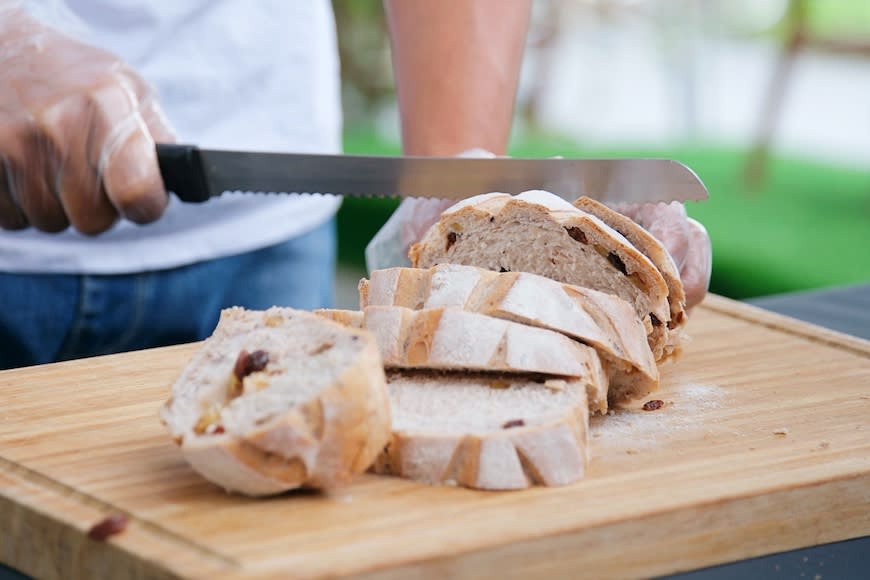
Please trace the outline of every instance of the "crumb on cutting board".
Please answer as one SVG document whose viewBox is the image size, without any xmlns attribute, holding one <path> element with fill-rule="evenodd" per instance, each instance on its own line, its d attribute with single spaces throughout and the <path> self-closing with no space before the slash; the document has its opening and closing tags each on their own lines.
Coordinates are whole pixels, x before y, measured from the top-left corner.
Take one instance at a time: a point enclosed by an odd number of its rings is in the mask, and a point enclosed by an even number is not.
<svg viewBox="0 0 870 580">
<path fill-rule="evenodd" d="M 114 514 L 104 518 L 92 526 L 88 532 L 88 537 L 93 540 L 100 541 L 105 541 L 110 537 L 124 532 L 128 526 L 129 520 L 127 516 L 123 514 Z"/>
<path fill-rule="evenodd" d="M 665 404 L 663 400 L 657 399 L 653 399 L 644 403 L 641 410 L 648 411 L 655 411 L 661 409 Z"/>
<path fill-rule="evenodd" d="M 774 430 L 772 434 L 783 437 L 787 436 L 789 433 L 789 429 L 785 427 L 781 427 Z"/>
<path fill-rule="evenodd" d="M 659 395 L 666 403 L 656 412 L 643 411 L 640 407 L 634 410 L 609 409 L 607 416 L 596 416 L 591 419 L 590 432 L 596 453 L 606 454 L 615 453 L 634 455 L 656 447 L 666 447 L 668 435 L 686 436 L 712 434 L 716 431 L 715 424 L 717 419 L 710 414 L 722 407 L 727 391 L 718 385 L 691 383 L 680 383 L 664 387 Z"/>
</svg>

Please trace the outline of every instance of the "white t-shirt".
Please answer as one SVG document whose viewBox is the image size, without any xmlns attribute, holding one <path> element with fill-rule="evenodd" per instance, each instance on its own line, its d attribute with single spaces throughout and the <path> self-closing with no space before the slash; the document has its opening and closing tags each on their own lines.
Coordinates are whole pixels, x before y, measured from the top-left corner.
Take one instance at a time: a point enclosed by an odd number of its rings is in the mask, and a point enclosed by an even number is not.
<svg viewBox="0 0 870 580">
<path fill-rule="evenodd" d="M 341 147 L 341 114 L 339 68 L 333 12 L 329 0 L 157 0 L 149 2 L 122 0 L 54 0 L 66 5 L 43 18 L 85 41 L 120 55 L 157 89 L 163 109 L 178 134 L 178 141 L 212 148 L 296 152 L 339 152 Z M 266 247 L 304 233 L 323 223 L 336 212 L 341 199 L 327 196 L 267 196 L 230 194 L 199 204 L 184 204 L 173 198 L 163 218 L 143 227 L 122 221 L 107 233 L 92 238 L 69 229 L 59 234 L 45 234 L 32 229 L 15 232 L 0 231 L 0 271 L 111 274 L 163 269 Z"/>
</svg>

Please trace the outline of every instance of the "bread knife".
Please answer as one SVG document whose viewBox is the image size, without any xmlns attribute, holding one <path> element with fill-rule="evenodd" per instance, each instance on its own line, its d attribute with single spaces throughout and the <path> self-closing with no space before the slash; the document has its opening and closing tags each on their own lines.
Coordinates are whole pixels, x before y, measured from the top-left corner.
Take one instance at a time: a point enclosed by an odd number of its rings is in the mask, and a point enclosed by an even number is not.
<svg viewBox="0 0 870 580">
<path fill-rule="evenodd" d="M 460 200 L 479 194 L 493 192 L 516 194 L 529 190 L 547 190 L 571 202 L 584 195 L 605 202 L 641 203 L 699 200 L 708 199 L 707 188 L 692 170 L 676 160 L 650 158 L 620 159 L 422 157 L 337 155 L 256 152 L 204 149 L 191 145 L 157 144 L 157 155 L 165 187 L 184 202 L 202 202 L 227 192 L 294 194 L 318 194 Z"/>
</svg>

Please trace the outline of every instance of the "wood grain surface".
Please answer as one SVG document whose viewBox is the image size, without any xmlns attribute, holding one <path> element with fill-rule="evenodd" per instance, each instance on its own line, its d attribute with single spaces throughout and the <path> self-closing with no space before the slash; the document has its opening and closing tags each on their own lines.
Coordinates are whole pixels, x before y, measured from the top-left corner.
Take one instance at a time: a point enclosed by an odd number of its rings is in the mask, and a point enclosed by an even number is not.
<svg viewBox="0 0 870 580">
<path fill-rule="evenodd" d="M 659 411 L 626 410 L 592 421 L 593 463 L 585 480 L 573 486 L 500 493 L 425 486 L 393 478 L 366 475 L 347 487 L 327 494 L 293 493 L 262 501 L 230 496 L 199 478 L 185 463 L 156 416 L 174 378 L 196 346 L 190 345 L 0 372 L 0 560 L 26 573 L 43 578 L 232 578 L 358 575 L 377 577 L 505 577 L 538 575 L 605 578 L 651 576 L 870 534 L 870 343 L 713 296 L 694 312 L 689 328 L 692 339 L 680 360 L 663 366 L 663 388 L 652 397 L 665 402 Z M 115 512 L 130 517 L 126 531 L 102 543 L 87 538 L 89 527 Z"/>
</svg>

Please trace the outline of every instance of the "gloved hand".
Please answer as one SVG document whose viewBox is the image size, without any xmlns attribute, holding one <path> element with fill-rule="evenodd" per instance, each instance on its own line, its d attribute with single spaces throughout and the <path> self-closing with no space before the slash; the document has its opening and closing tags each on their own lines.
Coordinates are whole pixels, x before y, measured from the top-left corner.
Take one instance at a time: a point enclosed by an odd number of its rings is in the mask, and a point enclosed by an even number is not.
<svg viewBox="0 0 870 580">
<path fill-rule="evenodd" d="M 61 231 L 71 224 L 82 233 L 97 234 L 110 228 L 120 216 L 141 224 L 152 221 L 161 216 L 168 200 L 158 168 L 154 141 L 174 141 L 173 132 L 162 114 L 151 87 L 115 55 L 73 40 L 33 19 L 12 4 L 0 4 L 0 228 L 19 229 L 31 226 L 49 232 Z"/>
<path fill-rule="evenodd" d="M 706 295 L 710 280 L 712 267 L 712 250 L 710 238 L 704 226 L 687 215 L 684 205 L 678 202 L 667 204 L 622 204 L 610 206 L 615 210 L 634 220 L 663 244 L 673 258 L 681 277 L 686 294 L 687 308 L 691 308 L 701 302 Z"/>
</svg>

